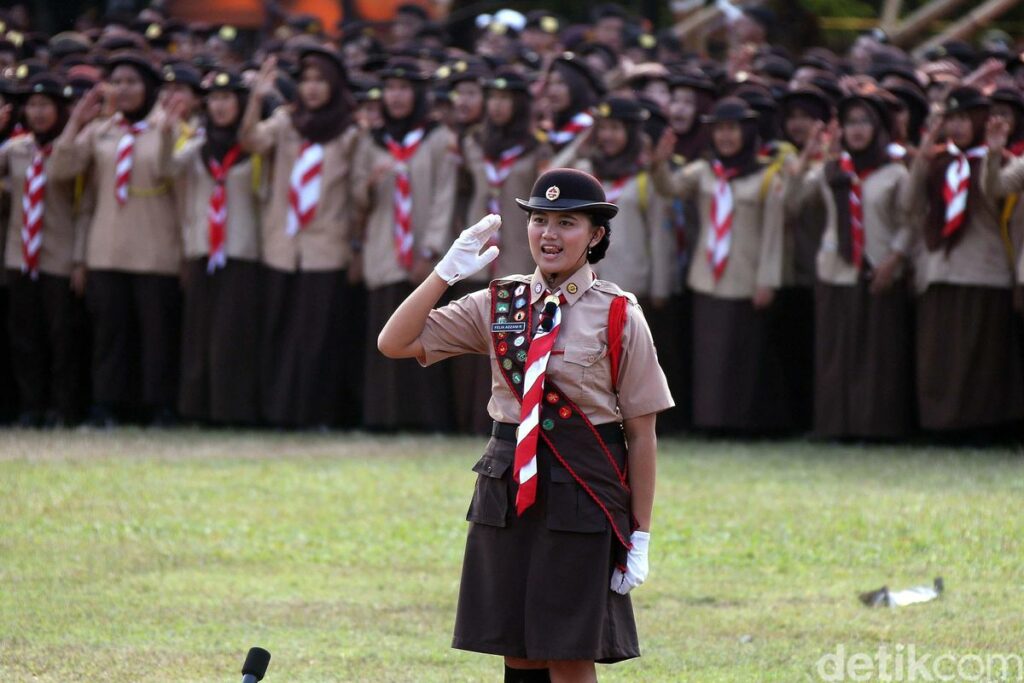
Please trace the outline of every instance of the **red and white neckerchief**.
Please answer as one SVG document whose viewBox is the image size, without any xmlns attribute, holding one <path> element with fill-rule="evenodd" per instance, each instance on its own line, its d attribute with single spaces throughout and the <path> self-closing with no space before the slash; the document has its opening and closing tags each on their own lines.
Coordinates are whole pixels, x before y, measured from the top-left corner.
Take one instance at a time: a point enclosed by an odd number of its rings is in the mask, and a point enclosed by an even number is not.
<svg viewBox="0 0 1024 683">
<path fill-rule="evenodd" d="M 134 148 L 137 136 L 149 128 L 147 121 L 131 123 L 126 120 L 122 120 L 121 125 L 125 130 L 116 147 L 115 186 L 115 197 L 119 206 L 124 206 L 128 199 L 130 182 L 134 159 Z"/>
<path fill-rule="evenodd" d="M 237 144 L 228 150 L 223 159 L 219 161 L 213 158 L 209 159 L 207 165 L 210 174 L 214 182 L 214 187 L 211 193 L 208 209 L 209 229 L 209 255 L 207 269 L 208 273 L 212 273 L 218 268 L 224 267 L 227 261 L 226 252 L 227 202 L 226 183 L 228 175 L 241 153 L 241 146 Z"/>
<path fill-rule="evenodd" d="M 484 168 L 490 191 L 488 203 L 488 212 L 495 214 L 500 214 L 500 193 L 515 164 L 524 153 L 524 145 L 517 145 L 502 152 L 497 160 L 485 157 L 484 162 Z"/>
<path fill-rule="evenodd" d="M 24 182 L 22 201 L 23 220 L 21 234 L 22 238 L 23 272 L 28 273 L 32 279 L 38 279 L 38 264 L 42 241 L 44 207 L 47 178 L 45 170 L 45 162 L 51 152 L 51 145 L 47 144 L 41 148 L 37 147 L 27 170 Z"/>
<path fill-rule="evenodd" d="M 549 141 L 556 145 L 564 145 L 572 142 L 579 133 L 591 127 L 595 123 L 593 118 L 587 111 L 582 111 L 574 115 L 567 124 L 558 130 L 550 132 L 548 136 Z"/>
<path fill-rule="evenodd" d="M 626 175 L 610 183 L 602 183 L 604 187 L 607 202 L 617 205 L 618 201 L 622 194 L 626 185 L 635 176 L 631 175 Z"/>
<path fill-rule="evenodd" d="M 523 394 L 513 467 L 514 480 L 519 484 L 516 499 L 516 514 L 520 515 L 535 502 L 537 485 L 537 451 L 540 427 L 539 418 L 547 365 L 560 328 L 561 314 L 560 304 L 565 302 L 564 295 L 547 294 L 539 323 L 528 350 L 523 382 Z"/>
<path fill-rule="evenodd" d="M 304 141 L 290 174 L 289 199 L 289 209 L 287 217 L 286 234 L 293 237 L 308 225 L 315 216 L 321 195 L 324 149 L 322 144 Z"/>
<path fill-rule="evenodd" d="M 416 128 L 406 134 L 400 143 L 388 137 L 386 141 L 388 149 L 395 163 L 394 216 L 394 243 L 397 260 L 404 269 L 409 270 L 413 264 L 413 234 L 411 220 L 412 196 L 408 162 L 416 152 L 425 135 L 425 128 Z"/>
<path fill-rule="evenodd" d="M 707 258 L 712 270 L 713 278 L 717 282 L 723 273 L 727 264 L 731 245 L 731 232 L 734 213 L 734 199 L 729 180 L 737 174 L 737 170 L 726 170 L 724 166 L 719 160 L 715 160 L 711 166 L 717 179 L 711 201 L 711 228 L 708 233 L 707 248 Z"/>
<path fill-rule="evenodd" d="M 987 151 L 986 146 L 978 146 L 963 152 L 954 144 L 950 140 L 947 144 L 947 153 L 953 158 L 945 173 L 945 184 L 943 190 L 943 195 L 945 203 L 945 222 L 942 232 L 942 237 L 949 237 L 962 227 L 968 195 L 971 175 L 969 159 L 979 159 L 984 157 Z"/>
<path fill-rule="evenodd" d="M 865 232 L 863 223 L 862 186 L 862 181 L 870 172 L 857 173 L 851 155 L 844 151 L 840 158 L 840 169 L 851 177 L 849 197 L 849 209 L 853 263 L 859 269 L 863 262 L 865 243 Z"/>
</svg>

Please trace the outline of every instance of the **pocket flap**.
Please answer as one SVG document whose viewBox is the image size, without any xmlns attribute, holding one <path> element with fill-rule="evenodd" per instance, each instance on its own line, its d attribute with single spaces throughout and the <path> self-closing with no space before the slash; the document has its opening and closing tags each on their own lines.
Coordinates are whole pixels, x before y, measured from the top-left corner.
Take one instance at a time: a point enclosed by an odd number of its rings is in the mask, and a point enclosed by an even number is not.
<svg viewBox="0 0 1024 683">
<path fill-rule="evenodd" d="M 588 367 L 604 358 L 607 354 L 607 348 L 605 344 L 594 345 L 579 345 L 571 347 L 566 347 L 564 351 L 564 361 L 583 366 Z"/>
<path fill-rule="evenodd" d="M 512 464 L 510 460 L 486 453 L 472 468 L 475 473 L 488 477 L 501 478 Z"/>
</svg>

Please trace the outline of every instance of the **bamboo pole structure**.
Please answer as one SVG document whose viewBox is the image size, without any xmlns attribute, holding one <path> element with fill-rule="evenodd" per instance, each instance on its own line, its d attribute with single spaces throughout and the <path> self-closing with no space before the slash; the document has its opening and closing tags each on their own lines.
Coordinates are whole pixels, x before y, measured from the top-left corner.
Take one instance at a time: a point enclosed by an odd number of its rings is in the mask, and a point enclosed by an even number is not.
<svg viewBox="0 0 1024 683">
<path fill-rule="evenodd" d="M 902 0 L 885 0 L 881 17 L 881 26 L 883 30 L 888 31 L 894 28 L 898 23 L 903 4 Z"/>
<path fill-rule="evenodd" d="M 915 56 L 921 56 L 930 49 L 949 41 L 965 38 L 1014 7 L 1019 4 L 1022 0 L 987 0 L 940 33 L 916 47 L 914 51 Z"/>
<path fill-rule="evenodd" d="M 890 41 L 897 46 L 901 46 L 911 42 L 919 34 L 932 22 L 950 14 L 967 0 L 932 0 L 907 17 L 889 33 Z"/>
</svg>

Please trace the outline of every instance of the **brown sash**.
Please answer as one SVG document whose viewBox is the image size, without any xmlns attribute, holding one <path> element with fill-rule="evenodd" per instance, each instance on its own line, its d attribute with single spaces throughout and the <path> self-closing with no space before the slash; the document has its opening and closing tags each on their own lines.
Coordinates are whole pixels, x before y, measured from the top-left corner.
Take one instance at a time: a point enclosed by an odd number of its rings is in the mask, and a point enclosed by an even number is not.
<svg viewBox="0 0 1024 683">
<path fill-rule="evenodd" d="M 630 495 L 626 463 L 620 468 L 605 442 L 585 414 L 547 377 L 540 409 L 540 436 L 554 456 L 605 514 L 617 538 L 624 548 L 630 548 L 629 537 L 634 526 L 630 508 Z M 491 334 L 498 368 L 516 399 L 521 403 L 526 360 L 533 330 L 530 287 L 528 283 L 512 280 L 497 280 L 491 283 Z"/>
</svg>

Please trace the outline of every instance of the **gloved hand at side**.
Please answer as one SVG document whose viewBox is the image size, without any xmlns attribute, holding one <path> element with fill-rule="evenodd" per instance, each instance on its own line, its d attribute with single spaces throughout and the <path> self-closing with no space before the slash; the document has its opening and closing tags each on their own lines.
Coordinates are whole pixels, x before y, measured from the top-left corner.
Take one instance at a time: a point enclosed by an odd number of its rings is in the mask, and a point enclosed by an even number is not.
<svg viewBox="0 0 1024 683">
<path fill-rule="evenodd" d="M 626 560 L 626 571 L 624 572 L 617 568 L 613 570 L 610 586 L 611 590 L 624 595 L 628 593 L 634 588 L 642 584 L 646 579 L 649 571 L 648 552 L 650 533 L 637 530 L 632 533 L 630 539 L 632 547 L 628 552 Z"/>
</svg>

